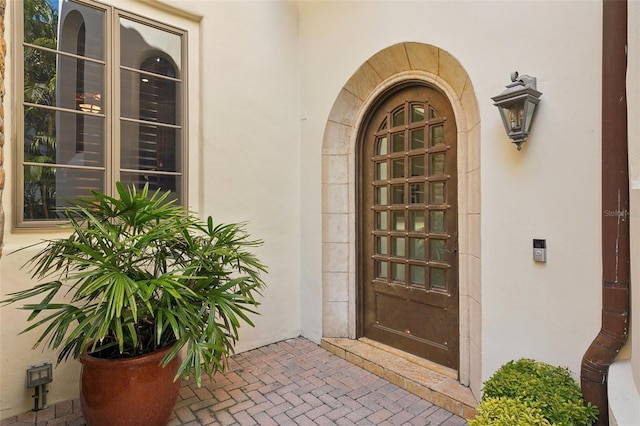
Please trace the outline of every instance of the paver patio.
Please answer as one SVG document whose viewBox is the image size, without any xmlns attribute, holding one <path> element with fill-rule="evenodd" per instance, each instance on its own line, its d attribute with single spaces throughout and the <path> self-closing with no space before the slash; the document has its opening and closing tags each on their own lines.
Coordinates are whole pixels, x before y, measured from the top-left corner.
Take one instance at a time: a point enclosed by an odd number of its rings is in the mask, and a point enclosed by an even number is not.
<svg viewBox="0 0 640 426">
<path fill-rule="evenodd" d="M 384 425 L 459 426 L 468 424 L 465 420 L 333 354 L 304 338 L 296 338 L 272 344 L 233 356 L 229 363 L 229 370 L 224 374 L 216 374 L 212 380 L 204 378 L 202 387 L 198 388 L 192 379 L 183 381 L 179 398 L 169 425 Z M 38 412 L 30 412 L 0 421 L 0 426 L 37 425 L 57 425 L 78 426 L 85 425 L 77 399 L 56 404 Z"/>
</svg>

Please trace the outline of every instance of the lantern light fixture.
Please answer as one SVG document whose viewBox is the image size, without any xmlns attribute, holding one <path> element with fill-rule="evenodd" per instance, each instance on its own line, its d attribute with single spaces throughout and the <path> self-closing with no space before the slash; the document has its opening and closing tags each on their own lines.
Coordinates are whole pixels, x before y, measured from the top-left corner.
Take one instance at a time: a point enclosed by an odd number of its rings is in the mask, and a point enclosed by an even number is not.
<svg viewBox="0 0 640 426">
<path fill-rule="evenodd" d="M 518 150 L 521 150 L 521 146 L 529 135 L 541 94 L 536 87 L 536 78 L 526 75 L 519 75 L 517 71 L 511 74 L 511 84 L 507 85 L 505 90 L 498 95 L 492 98 L 494 105 L 498 107 L 507 134 L 513 141 L 516 145 Z"/>
</svg>

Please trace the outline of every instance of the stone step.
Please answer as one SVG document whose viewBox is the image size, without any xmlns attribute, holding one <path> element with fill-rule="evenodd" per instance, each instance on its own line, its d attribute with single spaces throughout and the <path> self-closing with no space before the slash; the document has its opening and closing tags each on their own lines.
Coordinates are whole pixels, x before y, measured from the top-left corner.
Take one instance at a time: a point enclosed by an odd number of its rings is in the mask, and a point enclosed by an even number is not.
<svg viewBox="0 0 640 426">
<path fill-rule="evenodd" d="M 412 355 L 364 338 L 356 340 L 345 338 L 322 338 L 321 346 L 336 355 L 375 374 L 420 397 L 459 416 L 469 419 L 475 418 L 478 402 L 469 388 L 457 382 L 457 372 L 450 369 Z"/>
</svg>

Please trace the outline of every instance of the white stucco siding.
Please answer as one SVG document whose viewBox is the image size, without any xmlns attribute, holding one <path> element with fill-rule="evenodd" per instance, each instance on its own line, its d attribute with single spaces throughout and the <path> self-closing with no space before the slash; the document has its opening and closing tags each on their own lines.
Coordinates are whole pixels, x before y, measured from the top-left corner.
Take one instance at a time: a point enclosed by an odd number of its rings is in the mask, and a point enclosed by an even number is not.
<svg viewBox="0 0 640 426">
<path fill-rule="evenodd" d="M 329 112 L 339 92 L 352 75 L 369 57 L 389 46 L 406 41 L 430 44 L 451 53 L 468 73 L 478 97 L 482 128 L 481 224 L 482 242 L 482 312 L 471 318 L 471 324 L 482 321 L 482 367 L 483 380 L 503 363 L 518 357 L 530 357 L 565 366 L 578 374 L 582 355 L 599 329 L 600 295 L 600 92 L 601 10 L 598 2 L 300 2 L 302 106 L 307 113 L 302 128 L 302 195 L 303 223 L 320 223 L 320 201 L 317 193 L 321 176 L 319 149 Z M 508 141 L 490 98 L 503 90 L 514 70 L 537 77 L 542 100 L 531 137 L 520 152 Z M 303 259 L 317 259 L 321 257 L 320 230 L 308 230 L 303 249 Z M 548 263 L 539 265 L 532 260 L 532 238 L 546 238 L 548 245 Z"/>
<path fill-rule="evenodd" d="M 201 26 L 202 48 L 198 59 L 202 71 L 200 100 L 202 107 L 200 142 L 202 149 L 196 153 L 202 172 L 199 178 L 201 185 L 202 210 L 222 222 L 248 221 L 247 228 L 252 235 L 266 242 L 257 252 L 260 258 L 270 269 L 266 279 L 268 285 L 259 308 L 261 315 L 255 318 L 256 328 L 243 327 L 237 349 L 241 351 L 300 334 L 300 234 L 299 85 L 297 58 L 297 4 L 289 2 L 192 2 L 194 10 L 203 15 Z"/>
<path fill-rule="evenodd" d="M 297 4 L 293 2 L 127 1 L 105 1 L 119 8 L 187 30 L 188 34 L 189 142 L 189 206 L 203 216 L 212 215 L 217 222 L 247 222 L 247 229 L 254 238 L 264 240 L 265 244 L 254 252 L 269 268 L 259 316 L 251 317 L 257 327 L 242 326 L 236 351 L 242 351 L 301 334 L 300 309 L 300 204 L 298 40 Z M 45 361 L 55 361 L 55 353 L 30 350 L 38 334 L 17 335 L 25 327 L 27 314 L 10 307 L 0 308 L 0 419 L 26 411 L 33 407 L 32 392 L 24 386 L 27 366 Z M 4 254 L 0 263 L 0 293 L 4 295 L 32 284 L 19 267 L 34 251 L 10 255 L 14 250 L 44 238 L 55 237 L 55 233 L 21 233 L 11 231 L 14 183 L 13 137 L 6 137 L 4 166 L 8 176 L 4 196 L 5 225 Z M 54 369 L 54 382 L 49 386 L 48 403 L 77 398 L 79 363 L 69 361 Z M 13 135 L 17 129 L 11 127 L 15 109 L 5 103 L 6 135 Z M 10 47 L 14 36 L 11 18 L 6 20 L 6 37 Z M 12 52 L 8 50 L 6 82 L 12 81 Z M 10 0 L 6 16 L 11 16 L 15 3 Z M 12 98 L 11 85 L 7 82 L 8 90 L 6 101 Z"/>
</svg>

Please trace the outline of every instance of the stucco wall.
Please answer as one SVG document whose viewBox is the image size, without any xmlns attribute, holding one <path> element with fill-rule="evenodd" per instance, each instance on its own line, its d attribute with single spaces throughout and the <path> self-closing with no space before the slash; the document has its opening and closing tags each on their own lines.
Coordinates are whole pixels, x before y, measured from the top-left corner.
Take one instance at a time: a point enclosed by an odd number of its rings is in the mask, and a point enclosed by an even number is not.
<svg viewBox="0 0 640 426">
<path fill-rule="evenodd" d="M 297 5 L 289 2 L 229 2 L 169 1 L 106 1 L 116 6 L 187 30 L 189 45 L 188 76 L 189 102 L 189 203 L 191 208 L 220 222 L 248 222 L 247 229 L 256 238 L 263 239 L 266 244 L 255 252 L 269 268 L 259 316 L 254 318 L 255 328 L 241 327 L 238 352 L 301 334 L 299 298 L 300 257 L 299 190 L 300 163 L 298 150 L 299 106 L 297 55 Z M 45 361 L 55 362 L 55 354 L 39 349 L 31 350 L 36 334 L 16 335 L 24 327 L 27 314 L 12 306 L 0 308 L 0 419 L 33 408 L 32 392 L 25 387 L 25 370 L 30 365 Z M 0 263 L 0 291 L 2 295 L 30 284 L 27 274 L 18 268 L 32 252 L 8 254 L 18 248 L 55 234 L 37 234 L 12 231 L 13 165 L 10 160 L 5 162 L 7 183 L 3 198 L 6 213 L 4 255 Z M 77 398 L 78 363 L 71 361 L 54 368 L 54 382 L 49 386 L 48 403 Z M 7 134 L 13 134 L 11 112 L 20 108 L 7 109 Z M 11 73 L 11 50 L 7 59 L 7 82 L 17 77 Z M 7 37 L 10 47 L 13 37 L 12 20 L 7 20 Z M 12 137 L 7 139 L 6 159 L 13 158 Z M 10 17 L 17 2 L 11 1 L 7 12 Z"/>
<path fill-rule="evenodd" d="M 317 342 L 322 335 L 322 145 L 331 109 L 345 84 L 366 60 L 387 47 L 410 41 L 446 50 L 467 73 L 478 100 L 481 176 L 480 197 L 482 220 L 474 225 L 481 236 L 478 289 L 482 312 L 470 313 L 469 324 L 479 329 L 481 357 L 470 373 L 484 380 L 508 359 L 530 357 L 579 370 L 581 357 L 600 327 L 600 93 L 601 7 L 597 1 L 547 2 L 510 1 L 338 2 L 310 1 L 296 2 L 132 1 L 112 1 L 119 6 L 188 29 L 190 45 L 190 144 L 189 196 L 191 207 L 220 221 L 248 221 L 251 233 L 267 242 L 258 254 L 271 269 L 256 329 L 244 329 L 238 351 L 302 333 Z M 27 315 L 7 307 L 0 311 L 0 418 L 31 408 L 32 400 L 23 383 L 27 365 L 55 358 L 49 352 L 31 351 L 32 336 L 16 336 Z M 535 76 L 543 96 L 532 134 L 519 153 L 508 139 L 490 98 L 502 91 L 514 70 Z M 2 194 L 7 216 L 5 227 L 5 254 L 36 240 L 40 235 L 11 232 L 12 163 L 7 160 L 7 190 Z M 77 364 L 68 363 L 55 369 L 49 402 L 76 397 Z M 23 287 L 29 279 L 18 268 L 27 254 L 3 256 L 0 262 L 0 294 Z M 532 262 L 532 238 L 547 238 L 549 259 L 545 265 Z M 155 6 L 164 4 L 181 8 L 164 12 Z M 7 59 L 7 82 L 12 80 L 10 53 Z M 5 147 L 6 159 L 12 158 L 10 136 Z M 12 135 L 11 116 L 7 113 L 6 134 Z M 7 22 L 8 38 L 11 44 L 11 21 Z"/>
<path fill-rule="evenodd" d="M 314 328 L 318 328 L 317 304 L 322 292 L 319 282 L 321 252 L 321 199 L 318 184 L 321 180 L 320 145 L 332 107 L 342 87 L 367 59 L 389 46 L 405 41 L 429 44 L 450 53 L 468 73 L 478 98 L 481 121 L 481 235 L 482 365 L 475 365 L 484 380 L 505 361 L 524 356 L 570 367 L 577 374 L 583 354 L 599 328 L 600 284 L 600 174 L 600 64 L 601 10 L 598 2 L 300 2 L 300 32 L 302 108 L 306 115 L 302 125 L 302 190 L 303 268 L 307 273 L 303 279 L 303 292 L 311 298 Z M 513 70 L 536 76 L 543 96 L 533 133 L 519 153 L 506 137 L 497 112 L 490 98 L 504 89 Z M 548 261 L 544 265 L 532 261 L 532 238 L 548 239 Z M 469 319 L 474 325 L 480 318 Z"/>
</svg>

